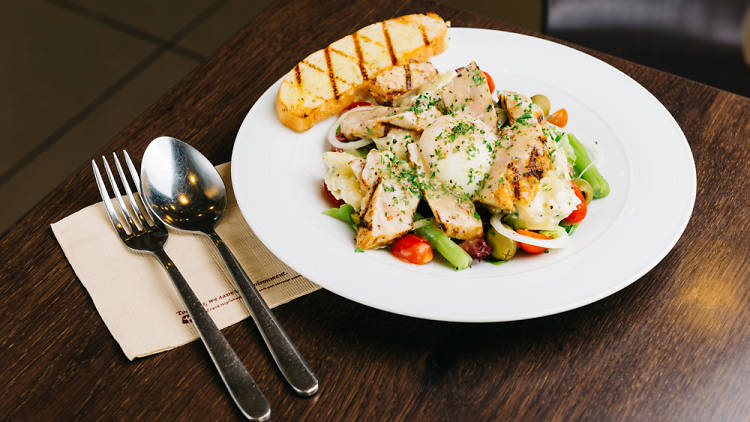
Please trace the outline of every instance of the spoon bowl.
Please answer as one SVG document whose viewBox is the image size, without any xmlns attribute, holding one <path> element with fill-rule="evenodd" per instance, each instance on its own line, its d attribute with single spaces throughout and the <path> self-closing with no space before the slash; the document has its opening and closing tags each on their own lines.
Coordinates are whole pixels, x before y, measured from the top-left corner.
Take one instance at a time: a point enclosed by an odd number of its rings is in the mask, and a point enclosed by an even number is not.
<svg viewBox="0 0 750 422">
<path fill-rule="evenodd" d="M 182 230 L 209 233 L 221 218 L 226 208 L 227 196 L 224 184 L 219 174 L 209 160 L 193 147 L 175 138 L 163 136 L 155 139 L 148 146 L 144 154 L 141 166 L 141 182 L 144 195 L 152 212 L 161 220 L 172 227 Z"/>
</svg>

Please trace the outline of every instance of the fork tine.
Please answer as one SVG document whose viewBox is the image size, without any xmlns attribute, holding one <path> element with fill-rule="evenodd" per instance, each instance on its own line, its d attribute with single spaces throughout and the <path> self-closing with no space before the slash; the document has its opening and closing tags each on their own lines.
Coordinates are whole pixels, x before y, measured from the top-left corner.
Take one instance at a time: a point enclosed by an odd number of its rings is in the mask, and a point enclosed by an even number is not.
<svg viewBox="0 0 750 422">
<path fill-rule="evenodd" d="M 136 224 L 129 210 L 125 204 L 123 200 L 115 179 L 106 158 L 102 156 L 103 163 L 109 180 L 112 186 L 115 197 L 119 205 L 121 210 L 125 216 L 131 228 L 131 232 L 135 232 L 139 230 L 139 228 Z"/>
<path fill-rule="evenodd" d="M 141 184 L 139 175 L 130 157 L 126 150 L 122 150 L 123 154 L 132 179 L 134 181 L 136 190 L 146 213 L 154 224 L 154 225 L 158 227 L 163 225 L 159 219 L 155 217 L 152 211 L 146 202 L 141 192 Z"/>
<path fill-rule="evenodd" d="M 110 220 L 113 226 L 120 236 L 123 237 L 127 235 L 126 231 L 124 229 L 120 219 L 115 210 L 111 201 L 105 185 L 102 179 L 99 169 L 94 160 L 92 160 L 92 166 L 98 188 Z"/>
<path fill-rule="evenodd" d="M 115 164 L 121 180 L 124 186 L 127 196 L 132 207 L 134 212 L 138 218 L 141 224 L 141 227 L 145 229 L 147 227 L 147 223 L 141 211 L 141 210 L 134 197 L 129 184 L 116 153 L 113 152 L 113 156 Z"/>
</svg>

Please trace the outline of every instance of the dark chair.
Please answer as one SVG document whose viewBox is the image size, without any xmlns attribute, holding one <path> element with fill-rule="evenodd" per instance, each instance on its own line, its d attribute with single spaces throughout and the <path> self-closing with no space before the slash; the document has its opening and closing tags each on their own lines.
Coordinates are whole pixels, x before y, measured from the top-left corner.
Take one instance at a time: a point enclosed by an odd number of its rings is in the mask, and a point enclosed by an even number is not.
<svg viewBox="0 0 750 422">
<path fill-rule="evenodd" d="M 712 85 L 750 97 L 750 9 L 750 1 L 744 0 L 547 0 L 546 9 L 545 32 L 553 36 Z"/>
</svg>

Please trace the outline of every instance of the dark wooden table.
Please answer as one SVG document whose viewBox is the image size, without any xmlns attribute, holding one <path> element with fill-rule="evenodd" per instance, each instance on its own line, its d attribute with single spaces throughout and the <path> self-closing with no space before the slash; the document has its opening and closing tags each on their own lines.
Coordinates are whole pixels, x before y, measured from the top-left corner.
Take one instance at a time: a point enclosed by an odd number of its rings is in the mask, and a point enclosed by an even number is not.
<svg viewBox="0 0 750 422">
<path fill-rule="evenodd" d="M 276 420 L 534 420 L 747 420 L 750 416 L 750 277 L 749 248 L 750 100 L 736 95 L 606 55 L 584 50 L 623 70 L 652 92 L 671 111 L 686 135 L 696 160 L 698 187 L 695 209 L 684 235 L 666 258 L 643 278 L 617 294 L 583 308 L 548 317 L 510 323 L 464 324 L 417 320 L 368 308 L 322 290 L 276 309 L 276 315 L 318 374 L 323 389 L 315 399 L 299 399 L 286 387 L 257 334 L 245 323 L 224 330 L 268 397 Z M 0 287 L 0 363 L 0 420 L 104 420 L 222 420 L 240 417 L 199 342 L 168 352 L 129 363 L 113 340 L 50 232 L 48 225 L 100 199 L 86 162 L 0 239 L 3 260 Z M 228 161 L 239 124 L 260 93 L 305 55 L 369 23 L 411 12 L 436 11 L 455 25 L 520 31 L 492 19 L 424 1 L 305 1 L 272 7 L 123 130 L 101 152 L 124 148 L 139 158 L 150 139 L 166 133 L 190 141 L 217 163 Z"/>
</svg>

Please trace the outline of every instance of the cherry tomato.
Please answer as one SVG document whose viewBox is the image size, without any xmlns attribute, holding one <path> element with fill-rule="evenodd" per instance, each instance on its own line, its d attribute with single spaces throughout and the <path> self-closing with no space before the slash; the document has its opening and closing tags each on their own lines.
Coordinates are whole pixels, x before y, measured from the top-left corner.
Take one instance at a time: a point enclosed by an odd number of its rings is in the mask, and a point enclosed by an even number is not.
<svg viewBox="0 0 750 422">
<path fill-rule="evenodd" d="M 571 181 L 571 185 L 574 190 L 575 195 L 577 196 L 580 202 L 576 209 L 569 214 L 562 222 L 567 225 L 578 223 L 584 219 L 587 213 L 587 205 L 584 197 L 579 187 L 575 183 Z"/>
<path fill-rule="evenodd" d="M 324 181 L 322 184 L 322 190 L 324 195 L 328 201 L 330 203 L 336 207 L 340 207 L 340 206 L 345 204 L 345 201 L 337 199 L 330 191 Z"/>
<path fill-rule="evenodd" d="M 414 234 L 407 234 L 394 242 L 391 248 L 392 254 L 397 258 L 413 264 L 422 265 L 430 262 L 433 258 L 433 253 L 432 248 L 428 241 L 421 237 Z"/>
<path fill-rule="evenodd" d="M 343 112 L 345 112 L 357 107 L 364 106 L 368 106 L 372 105 L 368 102 L 355 102 L 351 104 L 344 109 Z"/>
<path fill-rule="evenodd" d="M 568 121 L 568 115 L 566 109 L 562 108 L 554 113 L 548 116 L 547 120 L 551 123 L 559 127 L 565 127 Z"/>
<path fill-rule="evenodd" d="M 522 248 L 526 252 L 530 254 L 536 254 L 544 252 L 547 248 L 531 245 L 520 242 L 518 242 L 518 246 Z M 516 232 L 522 235 L 539 239 L 550 239 L 549 237 L 543 234 L 523 229 L 517 229 Z"/>
<path fill-rule="evenodd" d="M 495 85 L 493 80 L 492 78 L 487 72 L 483 72 L 487 80 L 490 92 L 491 93 L 493 93 L 495 89 Z"/>
</svg>

